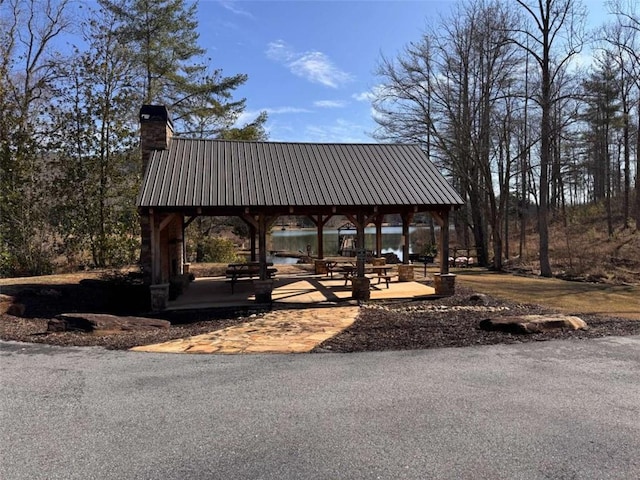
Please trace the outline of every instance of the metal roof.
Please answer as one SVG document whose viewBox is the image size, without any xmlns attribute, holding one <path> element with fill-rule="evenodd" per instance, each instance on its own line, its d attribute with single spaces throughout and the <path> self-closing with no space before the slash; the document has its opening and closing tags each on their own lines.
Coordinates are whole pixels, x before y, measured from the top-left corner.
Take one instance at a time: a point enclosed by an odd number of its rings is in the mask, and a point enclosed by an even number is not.
<svg viewBox="0 0 640 480">
<path fill-rule="evenodd" d="M 463 205 L 463 200 L 440 173 L 417 145 L 397 144 L 329 144 L 201 140 L 173 138 L 168 149 L 153 152 L 146 171 L 138 201 L 138 207 L 200 207 L 204 208 L 243 207 L 324 207 L 393 206 L 400 207 L 417 206 L 438 208 Z"/>
</svg>

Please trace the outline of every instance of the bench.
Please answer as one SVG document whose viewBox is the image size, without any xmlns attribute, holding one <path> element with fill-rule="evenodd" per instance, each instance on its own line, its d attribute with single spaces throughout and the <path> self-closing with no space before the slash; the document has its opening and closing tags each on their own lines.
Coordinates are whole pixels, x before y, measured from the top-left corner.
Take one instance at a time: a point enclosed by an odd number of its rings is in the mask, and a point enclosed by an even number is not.
<svg viewBox="0 0 640 480">
<path fill-rule="evenodd" d="M 380 284 L 382 280 L 384 280 L 386 284 L 386 288 L 388 289 L 389 287 L 389 283 L 393 278 L 397 276 L 396 274 L 379 274 L 381 275 L 377 275 L 378 281 L 377 283 Z"/>
<path fill-rule="evenodd" d="M 346 287 L 349 281 L 350 281 L 353 279 L 355 272 L 352 270 L 342 270 L 344 271 L 339 272 L 343 274 L 345 282 L 344 286 Z"/>
<path fill-rule="evenodd" d="M 397 274 L 377 274 L 373 276 L 366 276 L 371 280 L 378 279 L 377 284 L 380 284 L 383 279 L 386 285 L 387 290 L 389 287 L 389 283 L 393 278 L 397 277 Z M 347 286 L 348 282 L 353 280 L 355 276 L 355 272 L 343 272 L 344 277 L 345 281 L 345 286 Z"/>
<path fill-rule="evenodd" d="M 230 279 L 229 282 L 231 285 L 231 292 L 233 295 L 235 283 L 241 278 L 252 278 L 260 275 L 260 266 L 256 263 L 248 263 L 244 264 L 229 264 L 229 267 L 226 271 L 226 277 Z M 274 277 L 277 272 L 277 268 L 269 267 L 267 269 L 267 275 L 270 279 Z"/>
</svg>

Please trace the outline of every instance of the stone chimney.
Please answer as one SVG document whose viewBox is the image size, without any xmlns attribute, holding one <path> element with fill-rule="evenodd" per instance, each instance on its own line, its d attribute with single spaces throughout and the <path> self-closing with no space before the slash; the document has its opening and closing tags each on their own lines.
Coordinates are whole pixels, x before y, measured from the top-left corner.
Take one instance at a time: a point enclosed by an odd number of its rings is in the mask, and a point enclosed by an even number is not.
<svg viewBox="0 0 640 480">
<path fill-rule="evenodd" d="M 156 150 L 165 150 L 169 148 L 169 144 L 173 134 L 173 125 L 166 106 L 150 105 L 142 105 L 139 116 L 141 127 L 142 175 L 144 175 L 152 153 Z"/>
<path fill-rule="evenodd" d="M 168 149 L 173 133 L 173 125 L 166 107 L 155 105 L 143 105 L 140 110 L 139 117 L 141 128 L 140 133 L 141 137 L 140 141 L 142 162 L 142 176 L 146 172 L 151 156 L 154 151 Z M 145 209 L 140 211 L 141 243 L 141 248 L 139 262 L 141 270 L 144 275 L 146 280 L 150 283 L 157 283 L 157 279 L 152 279 L 152 254 L 151 250 L 152 218 L 149 212 Z"/>
</svg>

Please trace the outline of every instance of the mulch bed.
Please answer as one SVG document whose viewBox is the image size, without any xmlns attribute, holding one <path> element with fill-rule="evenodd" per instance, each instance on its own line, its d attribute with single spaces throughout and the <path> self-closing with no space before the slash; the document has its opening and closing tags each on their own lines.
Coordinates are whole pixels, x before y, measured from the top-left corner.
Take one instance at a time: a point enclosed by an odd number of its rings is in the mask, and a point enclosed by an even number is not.
<svg viewBox="0 0 640 480">
<path fill-rule="evenodd" d="M 348 352 L 419 349 L 530 342 L 557 339 L 584 339 L 615 335 L 640 335 L 640 322 L 592 315 L 579 315 L 590 325 L 587 331 L 558 331 L 523 335 L 480 330 L 478 324 L 483 319 L 505 316 L 549 313 L 553 311 L 537 305 L 515 304 L 483 295 L 477 296 L 467 289 L 459 288 L 455 296 L 445 298 L 408 302 L 372 302 L 363 306 L 354 325 L 318 346 L 314 352 Z M 0 316 L 0 339 L 66 346 L 99 346 L 109 349 L 128 349 L 134 346 L 161 342 L 209 332 L 247 321 L 253 316 L 262 314 L 262 310 L 207 310 L 165 313 L 155 317 L 170 320 L 172 324 L 169 329 L 162 330 L 112 333 L 108 335 L 70 332 L 46 333 L 48 319 L 64 311 L 78 311 L 79 305 L 82 311 L 90 311 L 92 305 L 107 313 L 109 303 L 93 285 L 67 291 L 58 289 L 59 295 L 42 295 L 32 292 L 20 299 L 27 304 L 27 319 L 4 314 Z M 81 289 L 91 288 L 90 292 Z"/>
<path fill-rule="evenodd" d="M 481 330 L 478 325 L 482 319 L 519 315 L 530 315 L 554 313 L 555 311 L 538 305 L 517 304 L 496 299 L 483 295 L 477 301 L 473 292 L 458 287 L 456 296 L 429 301 L 375 304 L 365 306 L 352 326 L 317 347 L 316 351 L 349 352 L 391 350 L 402 350 L 501 344 L 509 344 L 560 339 L 583 339 L 613 336 L 640 335 L 640 322 L 631 320 L 590 315 L 579 315 L 590 327 L 586 330 L 559 330 L 541 333 L 519 334 Z"/>
</svg>

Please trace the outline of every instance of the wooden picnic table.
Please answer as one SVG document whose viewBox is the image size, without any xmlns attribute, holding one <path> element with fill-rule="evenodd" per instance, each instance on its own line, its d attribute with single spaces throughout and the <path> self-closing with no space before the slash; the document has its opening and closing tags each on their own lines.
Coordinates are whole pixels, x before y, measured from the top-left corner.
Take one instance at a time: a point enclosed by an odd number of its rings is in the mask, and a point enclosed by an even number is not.
<svg viewBox="0 0 640 480">
<path fill-rule="evenodd" d="M 393 265 L 373 265 L 371 266 L 365 266 L 365 272 L 369 272 L 374 274 L 377 276 L 378 282 L 376 283 L 380 284 L 382 280 L 385 280 L 387 289 L 389 286 L 389 282 L 395 275 L 390 274 L 389 271 L 393 269 Z"/>
<path fill-rule="evenodd" d="M 345 267 L 348 268 L 355 267 L 354 261 L 348 259 L 349 257 L 343 258 L 336 258 L 324 259 L 325 264 L 327 269 L 326 275 L 333 279 L 333 273 L 336 272 L 343 273 Z"/>
<path fill-rule="evenodd" d="M 389 287 L 389 282 L 395 275 L 388 273 L 395 267 L 392 265 L 365 265 L 365 273 L 374 274 L 378 281 L 379 285 L 383 279 L 385 282 L 388 289 Z M 344 277 L 346 287 L 348 283 L 354 276 L 357 270 L 357 266 L 352 264 L 342 264 L 336 266 L 332 269 L 332 273 L 334 272 L 341 273 Z"/>
<path fill-rule="evenodd" d="M 246 277 L 252 278 L 255 276 L 259 276 L 260 272 L 260 262 L 246 262 L 244 263 L 234 263 L 228 264 L 228 267 L 226 271 L 226 277 L 230 279 L 229 281 L 231 285 L 231 293 L 234 294 L 234 287 L 239 278 Z M 277 272 L 277 268 L 269 268 L 273 266 L 273 262 L 267 262 L 267 274 L 269 278 L 273 278 Z"/>
</svg>

